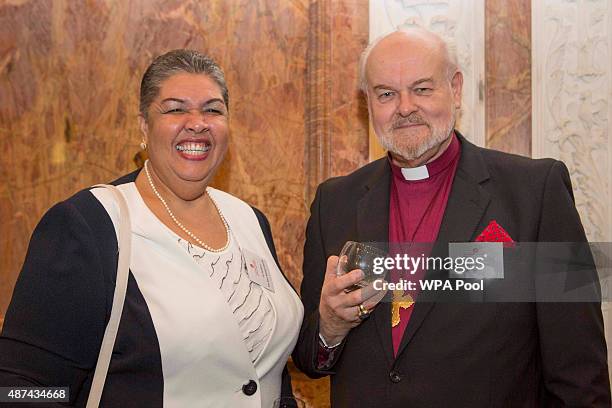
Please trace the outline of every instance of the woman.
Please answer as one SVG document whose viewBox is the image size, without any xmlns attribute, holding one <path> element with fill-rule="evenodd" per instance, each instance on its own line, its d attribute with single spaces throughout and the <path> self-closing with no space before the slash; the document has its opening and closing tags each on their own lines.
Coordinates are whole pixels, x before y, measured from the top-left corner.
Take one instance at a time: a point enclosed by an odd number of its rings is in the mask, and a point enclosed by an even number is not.
<svg viewBox="0 0 612 408">
<path fill-rule="evenodd" d="M 271 407 L 275 399 L 291 391 L 285 364 L 295 344 L 303 313 L 300 300 L 279 269 L 268 223 L 263 214 L 235 197 L 207 186 L 224 157 L 228 146 L 228 93 L 223 73 L 212 60 L 193 50 L 175 50 L 156 58 L 143 75 L 140 93 L 140 126 L 149 157 L 143 171 L 132 173 L 114 182 L 128 202 L 132 228 L 132 247 L 127 295 L 100 406 L 177 407 Z M 84 190 L 49 210 L 35 230 L 6 318 L 0 342 L 0 386 L 35 385 L 70 387 L 70 403 L 82 407 L 86 401 L 112 299 L 117 263 L 117 239 L 115 230 L 119 219 L 118 206 L 108 189 Z"/>
</svg>

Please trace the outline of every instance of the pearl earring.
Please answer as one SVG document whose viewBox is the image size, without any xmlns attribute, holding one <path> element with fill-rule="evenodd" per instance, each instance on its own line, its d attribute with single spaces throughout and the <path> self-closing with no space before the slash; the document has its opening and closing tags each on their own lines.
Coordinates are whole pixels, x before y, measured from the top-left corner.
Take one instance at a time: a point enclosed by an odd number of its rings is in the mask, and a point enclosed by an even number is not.
<svg viewBox="0 0 612 408">
<path fill-rule="evenodd" d="M 143 140 L 140 144 L 140 146 L 142 150 L 146 150 L 147 148 L 147 143 Z"/>
</svg>

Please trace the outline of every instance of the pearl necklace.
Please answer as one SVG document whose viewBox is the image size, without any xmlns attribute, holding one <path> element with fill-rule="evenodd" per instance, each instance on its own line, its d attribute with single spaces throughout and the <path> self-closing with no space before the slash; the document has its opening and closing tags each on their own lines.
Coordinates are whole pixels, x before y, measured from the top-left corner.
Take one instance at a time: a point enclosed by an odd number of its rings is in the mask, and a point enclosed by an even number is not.
<svg viewBox="0 0 612 408">
<path fill-rule="evenodd" d="M 161 202 L 169 215 L 175 224 L 190 237 L 197 242 L 199 246 L 210 252 L 216 253 L 224 251 L 228 248 L 230 241 L 229 236 L 230 230 L 227 222 L 220 210 L 217 204 L 206 189 L 206 193 L 215 207 L 224 225 L 226 234 L 226 243 L 221 249 L 215 249 L 206 244 L 182 224 L 175 216 L 164 199 L 156 188 L 154 184 L 148 168 L 148 160 L 146 160 L 144 166 L 146 175 L 150 186 L 154 193 Z"/>
</svg>

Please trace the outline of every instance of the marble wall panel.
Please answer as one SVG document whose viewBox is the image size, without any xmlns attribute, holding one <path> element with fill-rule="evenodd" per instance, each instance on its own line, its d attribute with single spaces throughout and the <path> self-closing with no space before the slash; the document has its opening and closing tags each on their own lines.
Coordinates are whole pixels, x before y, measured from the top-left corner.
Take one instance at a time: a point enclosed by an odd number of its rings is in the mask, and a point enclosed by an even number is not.
<svg viewBox="0 0 612 408">
<path fill-rule="evenodd" d="M 292 386 L 295 396 L 306 403 L 306 408 L 328 408 L 331 406 L 329 397 L 330 377 L 325 377 L 315 380 L 309 378 L 304 374 L 297 370 L 291 361 L 288 365 L 289 371 L 292 378 Z"/>
<path fill-rule="evenodd" d="M 358 62 L 361 53 L 368 43 L 368 0 L 344 0 L 342 1 L 333 1 L 331 13 L 332 19 L 331 28 L 332 32 L 331 53 L 332 68 L 331 73 L 331 125 L 332 155 L 331 176 L 345 175 L 368 162 L 368 118 L 367 105 L 364 98 L 359 89 L 358 70 Z"/>
<path fill-rule="evenodd" d="M 368 0 L 232 0 L 194 1 L 138 0 L 127 2 L 116 0 L 0 0 L 0 148 L 2 152 L 0 169 L 0 325 L 33 228 L 47 208 L 54 203 L 91 184 L 107 181 L 136 168 L 133 160 L 141 138 L 137 126 L 139 77 L 155 55 L 174 48 L 193 48 L 205 51 L 225 68 L 230 94 L 230 150 L 213 183 L 264 210 L 272 225 L 281 264 L 292 283 L 299 288 L 305 223 L 315 185 L 331 176 L 347 173 L 367 162 L 367 110 L 357 90 L 357 59 L 367 42 Z M 315 408 L 329 406 L 329 380 L 312 381 L 293 370 L 295 392 Z M 318 161 L 310 160 L 308 145 L 314 156 Z"/>
<path fill-rule="evenodd" d="M 527 156 L 531 156 L 531 8 L 529 0 L 486 0 L 486 49 L 485 53 L 486 69 L 486 147 Z"/>
<path fill-rule="evenodd" d="M 304 148 L 305 73 L 309 22 L 307 1 L 243 1 L 235 1 L 234 9 L 228 11 L 230 19 L 225 19 L 225 28 L 232 40 L 225 44 L 228 70 L 228 82 L 234 99 L 230 103 L 232 111 L 231 126 L 232 131 L 230 156 L 219 179 L 220 187 L 235 194 L 260 208 L 269 218 L 274 235 L 281 264 L 292 283 L 298 288 L 301 280 L 302 240 L 307 215 L 304 206 L 305 171 L 303 158 Z M 224 20 L 218 16 L 217 21 L 223 24 Z"/>
<path fill-rule="evenodd" d="M 138 140 L 132 137 L 136 129 L 136 84 L 129 80 L 131 76 L 125 64 L 115 64 L 120 54 L 114 47 L 107 47 L 103 40 L 113 25 L 108 18 L 109 11 L 105 4 L 92 2 L 87 7 L 60 1 L 4 2 L 0 8 L 0 60 L 4 62 L 0 66 L 0 147 L 2 154 L 0 165 L 0 198 L 3 218 L 0 228 L 0 241 L 2 268 L 0 275 L 0 316 L 5 311 L 32 229 L 44 211 L 52 204 L 94 181 L 104 181 L 130 169 L 129 162 Z"/>
<path fill-rule="evenodd" d="M 231 128 L 230 152 L 215 184 L 261 208 L 269 217 L 275 234 L 281 262 L 293 283 L 298 286 L 301 276 L 301 245 L 307 212 L 304 203 L 304 135 L 306 39 L 309 27 L 307 0 L 284 1 L 280 0 L 219 0 L 203 2 L 154 0 L 116 1 L 21 0 L 0 2 L 0 147 L 3 151 L 0 166 L 0 249 L 0 317 L 4 314 L 32 230 L 46 209 L 54 203 L 91 184 L 110 180 L 135 168 L 133 161 L 140 139 L 137 123 L 139 79 L 153 56 L 174 48 L 195 48 L 208 53 L 225 68 L 230 92 Z"/>
<path fill-rule="evenodd" d="M 367 45 L 368 33 L 368 0 L 317 0 L 311 2 L 309 11 L 310 19 L 308 63 L 306 75 L 307 81 L 307 97 L 305 117 L 306 144 L 304 157 L 306 174 L 304 209 L 308 209 L 318 184 L 331 176 L 347 174 L 366 163 L 368 159 L 368 133 L 367 108 L 358 89 L 358 77 L 357 62 L 362 49 Z M 295 394 L 306 401 L 308 407 L 329 408 L 329 379 L 310 380 L 290 365 Z"/>
</svg>

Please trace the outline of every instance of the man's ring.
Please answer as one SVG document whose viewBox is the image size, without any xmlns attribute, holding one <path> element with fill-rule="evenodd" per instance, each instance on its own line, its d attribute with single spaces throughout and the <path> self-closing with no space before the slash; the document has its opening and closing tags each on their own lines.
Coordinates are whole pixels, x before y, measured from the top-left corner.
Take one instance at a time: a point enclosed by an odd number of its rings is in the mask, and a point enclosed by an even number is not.
<svg viewBox="0 0 612 408">
<path fill-rule="evenodd" d="M 358 307 L 358 318 L 361 320 L 365 320 L 370 315 L 370 311 L 368 309 L 367 310 L 363 304 L 360 304 Z"/>
</svg>

